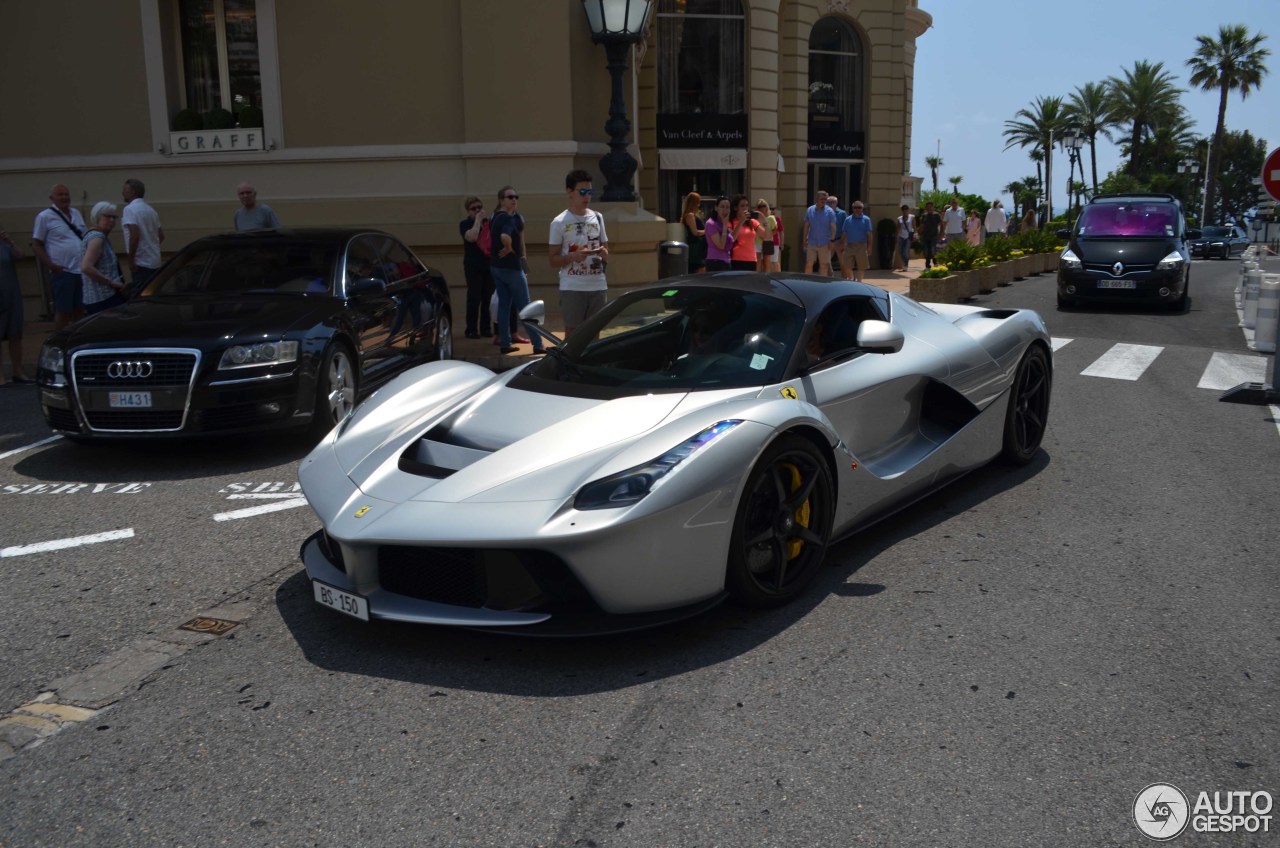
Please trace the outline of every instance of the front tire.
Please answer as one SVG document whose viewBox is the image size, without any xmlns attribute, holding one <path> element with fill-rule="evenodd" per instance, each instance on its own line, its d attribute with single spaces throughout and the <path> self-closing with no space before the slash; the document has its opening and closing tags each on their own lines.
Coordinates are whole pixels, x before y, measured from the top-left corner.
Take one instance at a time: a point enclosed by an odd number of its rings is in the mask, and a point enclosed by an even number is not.
<svg viewBox="0 0 1280 848">
<path fill-rule="evenodd" d="M 335 344 L 326 353 L 317 376 L 317 394 L 312 427 L 317 436 L 325 435 L 349 415 L 355 406 L 358 387 L 358 378 L 349 349 L 341 344 Z"/>
<path fill-rule="evenodd" d="M 813 443 L 799 436 L 787 434 L 772 443 L 749 474 L 736 515 L 726 574 L 726 590 L 735 601 L 748 607 L 767 608 L 783 605 L 801 594 L 819 573 L 831 536 L 834 507 L 834 493 L 830 470 L 825 457 Z"/>
<path fill-rule="evenodd" d="M 1039 449 L 1046 429 L 1050 400 L 1052 377 L 1048 358 L 1043 348 L 1037 345 L 1030 348 L 1022 359 L 1012 386 L 1006 417 L 1001 458 L 1006 464 L 1023 465 L 1029 463 Z"/>
<path fill-rule="evenodd" d="M 446 311 L 441 313 L 436 322 L 436 336 L 435 361 L 445 361 L 453 358 L 453 351 L 452 330 L 450 313 Z"/>
</svg>

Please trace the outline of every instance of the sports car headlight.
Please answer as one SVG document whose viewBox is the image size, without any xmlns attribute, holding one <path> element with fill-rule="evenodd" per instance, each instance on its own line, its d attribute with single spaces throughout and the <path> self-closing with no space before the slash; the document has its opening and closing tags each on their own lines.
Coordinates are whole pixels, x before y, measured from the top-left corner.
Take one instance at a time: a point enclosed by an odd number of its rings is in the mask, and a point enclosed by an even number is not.
<svg viewBox="0 0 1280 848">
<path fill-rule="evenodd" d="M 649 462 L 587 484 L 577 494 L 574 505 L 579 510 L 614 508 L 635 504 L 649 494 L 657 483 L 683 461 L 716 438 L 740 424 L 742 420 L 726 420 L 715 424 Z"/>
<path fill-rule="evenodd" d="M 63 376 L 65 372 L 65 355 L 62 349 L 54 345 L 46 344 L 41 347 L 39 359 L 39 368 L 48 370 L 59 376 Z"/>
<path fill-rule="evenodd" d="M 1157 270 L 1175 270 L 1181 268 L 1184 261 L 1180 253 L 1174 251 L 1169 254 L 1160 261 L 1157 266 Z"/>
<path fill-rule="evenodd" d="M 299 343 L 296 341 L 276 341 L 245 345 L 236 345 L 226 350 L 220 360 L 219 369 L 232 369 L 297 361 Z"/>
<path fill-rule="evenodd" d="M 1060 257 L 1060 264 L 1063 269 L 1070 270 L 1079 270 L 1082 266 L 1081 259 L 1069 248 L 1064 250 Z"/>
</svg>

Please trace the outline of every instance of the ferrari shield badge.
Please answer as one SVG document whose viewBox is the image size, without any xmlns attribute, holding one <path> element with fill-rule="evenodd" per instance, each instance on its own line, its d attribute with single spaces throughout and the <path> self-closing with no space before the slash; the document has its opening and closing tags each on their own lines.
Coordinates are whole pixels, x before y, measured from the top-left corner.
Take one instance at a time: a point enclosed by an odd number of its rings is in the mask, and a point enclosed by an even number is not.
<svg viewBox="0 0 1280 848">
<path fill-rule="evenodd" d="M 780 392 L 783 397 L 789 399 L 794 400 L 798 399 L 798 394 L 795 388 L 790 386 L 781 388 Z"/>
<path fill-rule="evenodd" d="M 366 505 L 359 508 L 354 514 L 354 518 L 362 518 L 366 513 L 370 511 L 371 507 Z"/>
</svg>

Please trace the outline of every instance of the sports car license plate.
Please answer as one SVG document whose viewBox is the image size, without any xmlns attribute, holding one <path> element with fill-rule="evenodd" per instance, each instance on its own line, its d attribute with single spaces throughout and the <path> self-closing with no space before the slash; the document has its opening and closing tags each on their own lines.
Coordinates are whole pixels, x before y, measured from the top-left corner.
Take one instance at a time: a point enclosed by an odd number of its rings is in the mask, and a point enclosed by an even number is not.
<svg viewBox="0 0 1280 848">
<path fill-rule="evenodd" d="M 114 408 L 152 408 L 152 396 L 150 391 L 134 391 L 132 392 L 109 392 L 109 407 Z"/>
<path fill-rule="evenodd" d="M 1136 289 L 1136 283 L 1131 280 L 1099 280 L 1097 286 L 1101 289 Z"/>
<path fill-rule="evenodd" d="M 339 589 L 319 581 L 313 580 L 313 589 L 315 601 L 332 609 L 367 622 L 369 618 L 368 603 L 366 598 Z"/>
</svg>

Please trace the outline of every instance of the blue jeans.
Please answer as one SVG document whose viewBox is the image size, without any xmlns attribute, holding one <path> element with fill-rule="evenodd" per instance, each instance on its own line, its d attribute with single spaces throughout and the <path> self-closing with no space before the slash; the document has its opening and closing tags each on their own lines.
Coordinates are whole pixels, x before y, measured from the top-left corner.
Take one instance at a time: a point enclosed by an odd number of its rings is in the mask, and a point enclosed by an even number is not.
<svg viewBox="0 0 1280 848">
<path fill-rule="evenodd" d="M 518 313 L 530 300 L 527 280 L 523 271 L 518 268 L 504 268 L 491 265 L 491 271 L 498 298 L 498 316 L 507 316 L 513 311 Z M 500 347 L 507 348 L 512 346 L 510 322 L 495 318 L 498 324 Z M 534 333 L 529 332 L 535 351 L 541 351 L 543 347 L 541 338 Z"/>
<path fill-rule="evenodd" d="M 909 267 L 909 262 L 911 251 L 911 237 L 898 238 L 898 248 L 903 264 L 904 269 Z"/>
</svg>

